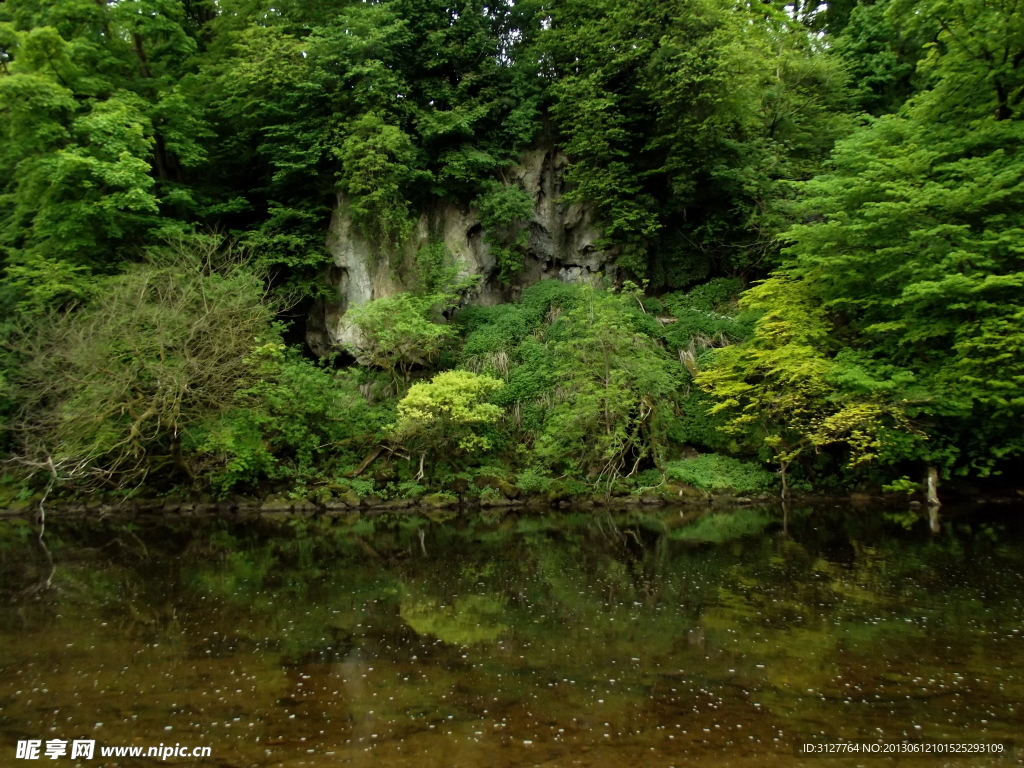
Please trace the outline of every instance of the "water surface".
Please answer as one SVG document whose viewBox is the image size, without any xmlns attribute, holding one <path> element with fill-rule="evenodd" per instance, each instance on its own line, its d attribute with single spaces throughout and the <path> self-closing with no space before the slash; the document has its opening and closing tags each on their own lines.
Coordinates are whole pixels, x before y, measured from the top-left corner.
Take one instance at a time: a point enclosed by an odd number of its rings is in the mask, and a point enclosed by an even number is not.
<svg viewBox="0 0 1024 768">
<path fill-rule="evenodd" d="M 807 738 L 1019 739 L 1024 729 L 1024 529 L 1016 516 L 952 518 L 933 536 L 923 521 L 839 509 L 795 510 L 783 535 L 776 510 L 746 509 L 695 518 L 677 511 L 535 516 L 497 513 L 442 521 L 416 515 L 362 518 L 64 520 L 49 523 L 46 536 L 56 564 L 50 591 L 32 591 L 50 572 L 28 522 L 0 521 L 0 765 L 13 764 L 18 739 L 95 739 L 98 746 L 177 744 L 212 747 L 212 759 L 167 759 L 167 765 L 264 766 L 480 766 L 881 765 L 885 759 L 797 759 L 792 745 Z M 1022 765 L 1015 760 L 900 759 L 904 765 Z M 99 757 L 84 765 L 154 765 L 154 760 Z"/>
</svg>

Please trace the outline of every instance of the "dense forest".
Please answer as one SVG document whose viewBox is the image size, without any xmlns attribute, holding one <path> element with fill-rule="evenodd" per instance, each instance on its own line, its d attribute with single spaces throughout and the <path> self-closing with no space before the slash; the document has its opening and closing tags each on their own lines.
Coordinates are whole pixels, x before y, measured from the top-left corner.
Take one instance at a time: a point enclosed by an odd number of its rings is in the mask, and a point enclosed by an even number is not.
<svg viewBox="0 0 1024 768">
<path fill-rule="evenodd" d="M 1024 437 L 1024 13 L 1008 0 L 884 0 L 820 4 L 700 0 L 1 0 L 0 27 L 0 441 L 4 494 L 243 494 L 283 493 L 316 499 L 570 496 L 917 492 L 926 473 L 977 480 L 1020 472 Z M 473 213 L 493 269 L 473 274 L 440 237 L 414 249 L 415 274 L 396 289 L 341 308 L 356 345 L 308 343 L 315 313 L 332 302 L 330 228 L 341 216 L 384 264 L 439 206 Z M 537 196 L 514 171 L 533 150 L 565 157 L 560 207 L 587 211 L 599 228 L 600 269 L 560 280 L 525 278 Z M 480 281 L 491 281 L 507 301 L 479 301 Z"/>
</svg>

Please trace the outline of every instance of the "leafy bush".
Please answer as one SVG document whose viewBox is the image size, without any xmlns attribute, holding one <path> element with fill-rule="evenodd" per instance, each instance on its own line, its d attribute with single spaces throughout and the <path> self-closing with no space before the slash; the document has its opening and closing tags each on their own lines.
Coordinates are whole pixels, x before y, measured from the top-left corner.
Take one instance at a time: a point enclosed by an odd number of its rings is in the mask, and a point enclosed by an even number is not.
<svg viewBox="0 0 1024 768">
<path fill-rule="evenodd" d="M 502 352 L 511 355 L 518 344 L 543 326 L 546 320 L 578 305 L 584 296 L 581 286 L 553 280 L 546 280 L 525 289 L 519 302 L 491 307 L 468 307 L 458 312 L 457 321 L 466 334 L 462 357 L 467 360 L 477 356 Z"/>
<path fill-rule="evenodd" d="M 546 475 L 534 469 L 530 469 L 518 474 L 516 481 L 516 485 L 525 492 L 530 493 L 546 493 L 552 484 L 551 478 Z"/>
<path fill-rule="evenodd" d="M 488 450 L 491 446 L 489 439 L 481 434 L 481 429 L 498 421 L 502 414 L 501 408 L 486 401 L 489 395 L 502 387 L 502 382 L 494 378 L 465 371 L 456 370 L 437 374 L 429 382 L 414 384 L 398 404 L 398 419 L 392 431 L 393 438 L 397 443 L 408 445 L 421 453 L 420 478 L 423 471 L 423 458 L 427 452 Z"/>
<path fill-rule="evenodd" d="M 235 392 L 252 378 L 247 359 L 258 340 L 270 334 L 275 307 L 266 300 L 263 281 L 244 266 L 240 255 L 222 251 L 210 240 L 185 240 L 114 277 L 105 278 L 89 304 L 77 310 L 40 316 L 34 324 L 21 327 L 16 342 L 22 354 L 20 364 L 9 373 L 17 411 L 9 426 L 20 462 L 36 471 L 66 480 L 80 487 L 123 486 L 140 483 L 153 473 L 192 473 L 182 452 L 183 439 L 199 424 L 231 408 Z"/>
<path fill-rule="evenodd" d="M 616 478 L 634 473 L 646 459 L 657 461 L 665 436 L 665 426 L 679 386 L 679 367 L 655 339 L 636 328 L 634 296 L 600 292 L 583 288 L 583 301 L 553 324 L 547 333 L 553 345 L 555 387 L 541 433 L 537 436 L 534 452 L 539 461 L 550 468 L 582 475 L 592 482 L 613 482 Z"/>
<path fill-rule="evenodd" d="M 702 350 L 726 346 L 747 339 L 752 331 L 752 316 L 736 313 L 735 300 L 742 287 L 742 283 L 736 279 L 717 278 L 686 292 L 671 293 L 661 297 L 666 309 L 676 318 L 675 322 L 666 327 L 664 335 L 667 344 L 679 354 L 682 362 L 692 374 L 698 368 L 697 359 Z"/>
<path fill-rule="evenodd" d="M 661 297 L 661 301 L 670 313 L 677 316 L 684 311 L 690 311 L 713 312 L 721 314 L 732 314 L 734 310 L 732 305 L 743 287 L 742 282 L 735 278 L 716 278 L 685 292 L 676 292 L 667 294 Z"/>
<path fill-rule="evenodd" d="M 360 361 L 365 364 L 378 367 L 395 375 L 401 374 L 406 380 L 414 366 L 425 366 L 436 360 L 444 343 L 455 334 L 453 327 L 433 321 L 437 308 L 448 301 L 448 297 L 439 295 L 415 296 L 409 293 L 401 293 L 374 300 L 350 309 L 345 318 L 362 330 L 363 340 L 360 351 Z"/>
<path fill-rule="evenodd" d="M 347 459 L 355 464 L 359 452 L 371 444 L 384 425 L 391 409 L 370 406 L 359 390 L 358 372 L 336 372 L 302 357 L 298 350 L 288 348 L 277 340 L 260 346 L 245 361 L 250 367 L 250 385 L 235 393 L 234 408 L 193 430 L 185 447 L 218 492 L 225 494 L 240 485 L 253 486 L 264 480 L 287 480 L 300 485 L 329 478 L 338 463 Z"/>
<path fill-rule="evenodd" d="M 649 469 L 638 473 L 631 478 L 633 486 L 637 488 L 651 488 L 661 485 L 664 481 L 664 476 L 658 469 Z"/>
<path fill-rule="evenodd" d="M 489 245 L 499 268 L 499 278 L 506 282 L 523 268 L 521 249 L 527 242 L 527 230 L 521 225 L 533 215 L 533 198 L 518 185 L 507 185 L 493 180 L 475 201 L 485 232 L 484 238 Z"/>
<path fill-rule="evenodd" d="M 763 493 L 773 488 L 777 479 L 772 473 L 755 463 L 717 454 L 705 454 L 698 457 L 666 463 L 666 474 L 670 479 L 694 486 L 704 491 L 732 491 L 738 494 Z"/>
<path fill-rule="evenodd" d="M 410 137 L 399 127 L 386 122 L 379 112 L 367 112 L 352 121 L 348 127 L 346 140 L 333 151 L 343 165 L 340 180 L 342 189 L 348 194 L 350 211 L 353 219 L 367 236 L 385 243 L 400 242 L 407 236 L 412 227 L 409 203 L 405 195 L 408 185 L 429 176 L 415 168 L 415 150 Z"/>
</svg>

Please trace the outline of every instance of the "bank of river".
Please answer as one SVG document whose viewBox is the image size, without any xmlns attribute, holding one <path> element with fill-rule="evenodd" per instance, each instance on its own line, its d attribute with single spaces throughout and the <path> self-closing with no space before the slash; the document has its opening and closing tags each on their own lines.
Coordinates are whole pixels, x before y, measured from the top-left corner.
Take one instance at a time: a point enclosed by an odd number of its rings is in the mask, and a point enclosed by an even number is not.
<svg viewBox="0 0 1024 768">
<path fill-rule="evenodd" d="M 153 759 L 99 756 L 100 746 L 209 745 L 208 759 L 169 758 L 166 764 L 233 766 L 609 766 L 861 764 L 863 760 L 798 759 L 793 745 L 812 736 L 851 739 L 996 740 L 1022 737 L 1024 718 L 1024 527 L 1019 508 L 961 518 L 952 512 L 933 535 L 922 513 L 793 508 L 786 533 L 776 508 L 752 506 L 730 511 L 644 510 L 533 515 L 509 508 L 451 517 L 414 510 L 308 516 L 53 518 L 46 528 L 52 568 L 26 519 L 0 520 L 0 733 L 1 764 L 12 764 L 19 739 L 95 739 L 97 756 L 81 765 L 152 766 Z M 900 759 L 901 765 L 986 765 L 987 759 Z"/>
</svg>

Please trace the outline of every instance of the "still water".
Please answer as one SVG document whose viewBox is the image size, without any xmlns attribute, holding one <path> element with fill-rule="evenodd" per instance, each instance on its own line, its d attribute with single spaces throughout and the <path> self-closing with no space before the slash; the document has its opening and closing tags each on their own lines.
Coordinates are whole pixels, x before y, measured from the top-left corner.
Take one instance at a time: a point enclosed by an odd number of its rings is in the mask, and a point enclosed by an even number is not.
<svg viewBox="0 0 1024 768">
<path fill-rule="evenodd" d="M 1024 698 L 1024 510 L 946 519 L 937 535 L 920 519 L 838 508 L 792 511 L 785 535 L 775 509 L 696 515 L 677 511 L 533 515 L 495 513 L 446 520 L 417 516 L 311 518 L 52 520 L 45 534 L 56 566 L 48 592 L 32 591 L 51 571 L 28 522 L 0 520 L 0 765 L 31 765 L 14 757 L 19 739 L 95 739 L 97 755 L 80 766 L 152 766 L 154 758 L 101 757 L 103 746 L 210 746 L 211 758 L 169 758 L 164 765 L 238 766 L 482 766 L 883 765 L 1023 765 Z M 794 743 L 816 736 L 824 739 L 1018 740 L 1013 759 L 805 759 L 794 756 Z M 46 765 L 75 765 L 67 755 Z"/>
</svg>

